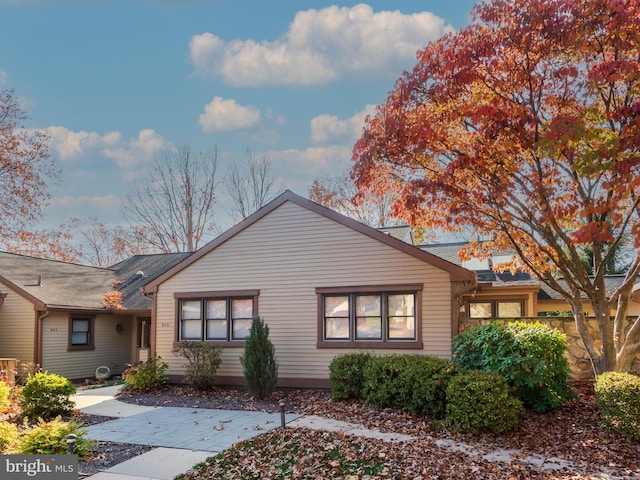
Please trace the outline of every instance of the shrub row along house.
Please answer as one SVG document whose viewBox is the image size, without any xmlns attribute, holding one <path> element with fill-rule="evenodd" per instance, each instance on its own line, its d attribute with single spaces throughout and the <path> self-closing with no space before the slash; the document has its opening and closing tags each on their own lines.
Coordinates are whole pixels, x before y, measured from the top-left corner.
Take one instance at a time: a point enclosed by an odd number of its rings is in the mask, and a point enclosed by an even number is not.
<svg viewBox="0 0 640 480">
<path fill-rule="evenodd" d="M 450 358 L 452 339 L 470 318 L 534 316 L 540 310 L 567 310 L 565 306 L 536 281 L 521 275 L 497 275 L 481 264 L 462 264 L 456 255 L 460 245 L 440 245 L 418 248 L 388 232 L 375 230 L 288 191 L 193 254 L 140 255 L 105 269 L 0 253 L 0 355 L 38 364 L 44 369 L 74 379 L 92 377 L 98 366 L 106 366 L 118 374 L 130 363 L 159 355 L 169 366 L 168 372 L 174 381 L 180 381 L 184 372 L 184 359 L 173 356 L 172 349 L 176 341 L 211 341 L 224 347 L 218 381 L 224 384 L 242 384 L 243 378 L 239 357 L 253 316 L 261 315 L 268 325 L 279 360 L 279 386 L 328 386 L 328 364 L 337 355 L 360 349 L 382 353 L 418 353 Z"/>
</svg>

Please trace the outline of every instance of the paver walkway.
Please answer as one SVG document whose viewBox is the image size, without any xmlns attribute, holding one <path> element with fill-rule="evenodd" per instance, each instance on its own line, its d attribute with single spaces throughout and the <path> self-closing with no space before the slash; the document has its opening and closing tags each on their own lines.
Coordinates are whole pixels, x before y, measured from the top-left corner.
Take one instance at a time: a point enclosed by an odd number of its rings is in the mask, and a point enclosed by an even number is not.
<svg viewBox="0 0 640 480">
<path fill-rule="evenodd" d="M 117 417 L 118 419 L 86 427 L 89 437 L 97 440 L 148 445 L 159 447 L 144 454 L 121 463 L 89 478 L 91 480 L 170 480 L 210 457 L 230 447 L 236 442 L 248 439 L 281 425 L 280 414 L 258 412 L 172 407 L 152 407 L 129 404 L 115 400 L 114 396 L 119 390 L 118 386 L 100 389 L 81 391 L 74 397 L 77 407 L 85 413 Z M 520 460 L 536 465 L 540 469 L 549 471 L 565 468 L 575 471 L 581 470 L 575 463 L 559 458 L 551 458 L 540 455 L 523 455 L 517 450 L 496 449 L 490 452 L 477 451 L 473 446 L 449 440 L 432 439 L 436 445 L 455 451 L 462 451 L 470 455 L 477 455 L 490 462 L 509 462 L 515 455 Z M 319 430 L 336 431 L 388 441 L 402 442 L 414 440 L 411 436 L 394 433 L 385 433 L 368 429 L 361 425 L 314 416 L 286 414 L 286 422 L 288 427 L 304 427 Z M 610 472 L 602 471 L 592 474 L 589 478 L 613 479 L 620 478 Z"/>
<path fill-rule="evenodd" d="M 238 441 L 246 440 L 266 431 L 280 426 L 280 414 L 246 411 L 236 411 L 174 407 L 162 407 L 153 410 L 86 427 L 88 437 L 104 441 L 139 444 L 162 447 L 219 452 L 228 448 Z M 294 420 L 298 415 L 287 414 L 286 422 Z"/>
</svg>

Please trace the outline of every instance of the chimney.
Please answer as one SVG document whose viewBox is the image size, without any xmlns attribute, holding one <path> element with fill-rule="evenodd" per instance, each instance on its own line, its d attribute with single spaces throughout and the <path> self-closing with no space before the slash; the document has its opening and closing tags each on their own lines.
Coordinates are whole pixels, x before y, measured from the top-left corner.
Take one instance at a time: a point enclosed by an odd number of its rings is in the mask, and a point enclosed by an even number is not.
<svg viewBox="0 0 640 480">
<path fill-rule="evenodd" d="M 42 287 L 43 285 L 43 280 L 42 275 L 38 275 L 38 281 L 37 286 L 38 286 Z"/>
</svg>

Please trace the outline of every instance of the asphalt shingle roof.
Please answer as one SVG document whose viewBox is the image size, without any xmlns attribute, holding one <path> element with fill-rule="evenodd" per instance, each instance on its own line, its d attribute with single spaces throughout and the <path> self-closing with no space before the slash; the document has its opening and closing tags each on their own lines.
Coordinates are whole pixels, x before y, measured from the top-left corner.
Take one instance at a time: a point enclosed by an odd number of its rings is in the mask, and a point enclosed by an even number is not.
<svg viewBox="0 0 640 480">
<path fill-rule="evenodd" d="M 7 280 L 23 291 L 50 307 L 61 307 L 95 309 L 105 308 L 102 303 L 105 293 L 112 290 L 113 272 L 110 270 L 87 266 L 31 257 L 3 252 L 0 252 L 0 276 Z"/>
<path fill-rule="evenodd" d="M 144 310 L 150 308 L 151 302 L 141 294 L 141 287 L 189 255 L 188 253 L 178 253 L 143 255 L 138 255 L 107 268 L 101 268 L 25 256 L 0 251 L 0 276 L 20 289 L 49 307 L 62 308 L 99 310 L 106 309 L 102 303 L 105 293 L 113 291 L 115 281 L 121 282 L 116 287 L 123 295 L 123 305 L 128 310 Z"/>
<path fill-rule="evenodd" d="M 142 295 L 141 289 L 144 285 L 157 277 L 190 255 L 189 253 L 169 253 L 165 254 L 137 255 L 109 267 L 114 273 L 117 280 L 123 282 L 118 286 L 118 290 L 122 292 L 123 298 L 123 303 L 127 309 L 133 310 L 146 309 L 150 308 L 151 304 L 150 300 Z"/>
</svg>

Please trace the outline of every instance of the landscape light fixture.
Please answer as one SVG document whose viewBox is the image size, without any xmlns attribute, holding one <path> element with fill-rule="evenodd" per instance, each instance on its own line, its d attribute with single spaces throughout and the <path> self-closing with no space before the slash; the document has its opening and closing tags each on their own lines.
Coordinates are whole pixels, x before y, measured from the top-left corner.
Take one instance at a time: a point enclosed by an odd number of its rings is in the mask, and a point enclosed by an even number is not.
<svg viewBox="0 0 640 480">
<path fill-rule="evenodd" d="M 70 434 L 66 436 L 67 449 L 67 453 L 70 454 L 74 454 L 75 452 L 75 446 L 77 439 L 77 435 L 73 434 Z"/>
<path fill-rule="evenodd" d="M 283 398 L 280 400 L 279 400 L 278 404 L 280 408 L 281 420 L 281 428 L 284 429 L 285 427 L 285 408 L 286 404 Z"/>
</svg>

